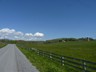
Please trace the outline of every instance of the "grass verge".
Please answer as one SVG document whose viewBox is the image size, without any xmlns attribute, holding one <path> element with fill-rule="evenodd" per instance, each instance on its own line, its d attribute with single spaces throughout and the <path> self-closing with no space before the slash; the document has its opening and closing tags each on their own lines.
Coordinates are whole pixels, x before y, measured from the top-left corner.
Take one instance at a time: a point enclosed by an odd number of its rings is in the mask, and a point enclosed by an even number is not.
<svg viewBox="0 0 96 72">
<path fill-rule="evenodd" d="M 5 46 L 6 46 L 6 44 L 1 42 L 0 43 L 0 48 L 1 48 Z"/>
<path fill-rule="evenodd" d="M 27 51 L 27 50 L 23 48 L 19 48 L 25 55 L 30 61 L 33 65 L 37 67 L 37 69 L 41 72 L 68 72 L 67 69 L 66 69 L 62 66 L 59 65 L 44 57 L 38 55 L 34 52 L 30 51 Z"/>
</svg>

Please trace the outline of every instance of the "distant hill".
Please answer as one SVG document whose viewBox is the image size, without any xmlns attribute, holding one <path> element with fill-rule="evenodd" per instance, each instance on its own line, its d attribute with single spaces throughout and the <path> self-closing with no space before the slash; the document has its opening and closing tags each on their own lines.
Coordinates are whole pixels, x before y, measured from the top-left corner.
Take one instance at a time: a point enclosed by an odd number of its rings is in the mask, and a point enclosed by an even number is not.
<svg viewBox="0 0 96 72">
<path fill-rule="evenodd" d="M 91 41 L 95 40 L 95 39 L 87 37 L 83 38 L 59 38 L 50 40 L 46 40 L 47 43 L 52 43 L 57 42 L 61 42 L 74 41 Z"/>
<path fill-rule="evenodd" d="M 87 37 L 83 38 L 60 38 L 54 39 L 43 41 L 30 41 L 18 40 L 14 40 L 4 39 L 0 39 L 0 42 L 10 43 L 14 43 L 13 44 L 17 42 L 27 42 L 31 43 L 29 42 L 34 43 L 53 43 L 62 42 L 75 41 L 91 41 L 96 40 L 96 39 L 91 38 Z"/>
</svg>

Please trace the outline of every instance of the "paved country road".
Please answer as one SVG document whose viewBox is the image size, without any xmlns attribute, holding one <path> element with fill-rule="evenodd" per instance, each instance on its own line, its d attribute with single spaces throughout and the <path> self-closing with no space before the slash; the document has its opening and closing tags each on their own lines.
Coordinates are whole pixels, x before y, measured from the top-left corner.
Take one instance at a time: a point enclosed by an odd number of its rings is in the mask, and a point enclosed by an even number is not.
<svg viewBox="0 0 96 72">
<path fill-rule="evenodd" d="M 25 56 L 26 55 L 22 54 L 22 52 L 17 48 L 15 44 L 9 44 L 3 48 L 0 49 L 0 72 L 40 72 L 35 68 L 37 67 L 32 66 L 32 65 L 29 61 Z"/>
</svg>

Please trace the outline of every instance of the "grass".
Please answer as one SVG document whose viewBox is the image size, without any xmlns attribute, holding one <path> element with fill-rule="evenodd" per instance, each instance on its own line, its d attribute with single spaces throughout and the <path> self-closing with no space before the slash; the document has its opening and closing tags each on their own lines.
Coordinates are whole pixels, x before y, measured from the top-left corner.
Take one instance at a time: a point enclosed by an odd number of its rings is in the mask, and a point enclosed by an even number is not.
<svg viewBox="0 0 96 72">
<path fill-rule="evenodd" d="M 73 69 L 66 66 L 62 68 L 63 67 L 59 65 L 50 60 L 48 60 L 48 59 L 41 56 L 39 56 L 35 53 L 30 51 L 27 51 L 26 48 L 36 48 L 41 50 L 50 52 L 61 55 L 68 56 L 76 58 L 83 59 L 94 62 L 96 62 L 96 41 L 89 41 L 91 42 L 83 41 L 72 41 L 68 42 L 54 43 L 48 43 L 50 44 L 46 43 L 40 43 L 24 42 L 18 42 L 17 45 L 21 48 L 25 48 L 20 50 L 27 56 L 27 57 L 40 71 L 41 72 L 52 72 L 50 71 L 55 72 L 75 72 Z"/>
<path fill-rule="evenodd" d="M 0 48 L 4 47 L 6 44 L 1 42 L 0 43 Z"/>
<path fill-rule="evenodd" d="M 56 43 L 45 44 L 47 43 L 43 44 L 45 43 L 36 43 L 26 42 L 20 43 L 18 44 L 24 45 L 25 48 L 35 48 L 45 51 L 51 52 L 62 55 L 67 56 L 78 58 L 88 60 L 94 62 L 96 62 L 96 41 L 89 41 L 91 42 L 83 41 L 72 41 L 74 42 L 70 41 L 72 42 L 68 42 Z"/>
<path fill-rule="evenodd" d="M 67 72 L 67 70 L 65 70 L 65 68 L 55 63 L 50 60 L 48 60 L 48 59 L 41 56 L 38 56 L 35 52 L 29 51 L 24 48 L 19 48 L 26 56 L 30 61 L 30 63 L 31 61 L 33 65 L 35 65 L 40 72 Z M 20 47 L 20 46 L 19 45 L 19 47 Z"/>
</svg>

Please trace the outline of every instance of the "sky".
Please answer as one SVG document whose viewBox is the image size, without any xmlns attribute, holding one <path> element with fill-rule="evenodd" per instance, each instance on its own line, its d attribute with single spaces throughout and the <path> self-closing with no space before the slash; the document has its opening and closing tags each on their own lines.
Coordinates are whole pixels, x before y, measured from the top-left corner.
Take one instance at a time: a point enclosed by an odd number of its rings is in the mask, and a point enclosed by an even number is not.
<svg viewBox="0 0 96 72">
<path fill-rule="evenodd" d="M 33 39 L 39 39 L 37 38 L 44 40 L 58 38 L 67 38 L 71 37 L 75 38 L 88 37 L 96 38 L 96 0 L 0 0 L 0 35 L 1 38 L 4 38 L 4 36 L 9 38 L 11 34 L 12 37 L 10 38 L 14 39 L 15 38 L 20 39 L 28 39 L 26 40 Z M 17 36 L 17 35 L 19 31 L 20 36 Z M 6 35 L 7 33 L 7 37 Z M 27 34 L 27 38 L 26 37 Z M 21 36 L 22 35 L 24 36 Z"/>
</svg>

